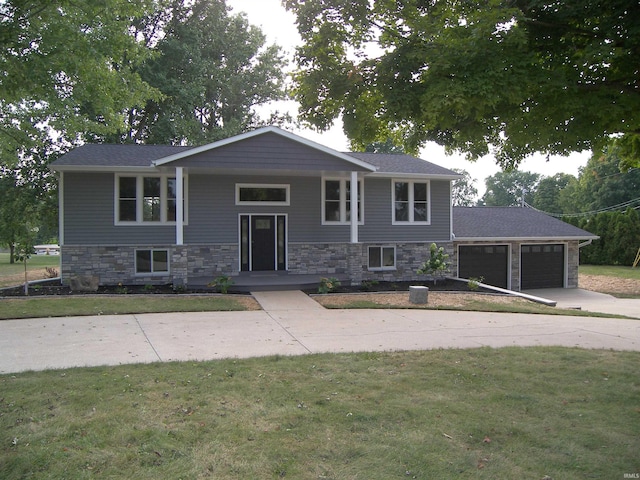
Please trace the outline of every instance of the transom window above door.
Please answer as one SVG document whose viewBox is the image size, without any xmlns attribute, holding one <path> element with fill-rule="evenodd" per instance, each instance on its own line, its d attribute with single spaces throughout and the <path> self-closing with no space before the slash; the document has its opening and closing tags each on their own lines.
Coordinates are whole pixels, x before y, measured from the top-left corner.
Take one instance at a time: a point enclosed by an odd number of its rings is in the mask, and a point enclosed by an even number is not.
<svg viewBox="0 0 640 480">
<path fill-rule="evenodd" d="M 287 184 L 236 184 L 236 205 L 270 205 L 274 206 L 279 205 L 290 205 L 290 186 Z"/>
</svg>

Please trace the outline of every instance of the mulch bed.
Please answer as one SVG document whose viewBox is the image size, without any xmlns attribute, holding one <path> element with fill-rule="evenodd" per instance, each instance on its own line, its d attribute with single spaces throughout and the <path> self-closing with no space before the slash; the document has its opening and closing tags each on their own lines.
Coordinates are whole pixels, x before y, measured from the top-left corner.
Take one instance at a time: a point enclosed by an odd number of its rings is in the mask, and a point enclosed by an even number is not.
<svg viewBox="0 0 640 480">
<path fill-rule="evenodd" d="M 50 296 L 98 294 L 116 295 L 129 294 L 141 294 L 156 295 L 216 293 L 215 288 L 203 289 L 190 289 L 184 288 L 176 289 L 171 285 L 128 285 L 100 286 L 96 292 L 83 292 L 73 291 L 67 286 L 63 286 L 58 279 L 38 283 L 29 287 L 29 296 Z M 430 291 L 460 291 L 469 292 L 470 290 L 466 283 L 449 279 L 440 279 L 436 283 L 432 281 L 410 282 L 369 282 L 359 286 L 341 285 L 330 293 L 385 292 L 408 292 L 410 286 L 420 285 L 428 287 Z M 17 286 L 8 288 L 0 289 L 0 296 L 24 296 L 24 286 Z M 305 289 L 305 293 L 312 294 L 317 293 L 317 287 Z M 489 291 L 480 288 L 476 292 Z M 231 289 L 229 293 L 235 293 Z"/>
</svg>

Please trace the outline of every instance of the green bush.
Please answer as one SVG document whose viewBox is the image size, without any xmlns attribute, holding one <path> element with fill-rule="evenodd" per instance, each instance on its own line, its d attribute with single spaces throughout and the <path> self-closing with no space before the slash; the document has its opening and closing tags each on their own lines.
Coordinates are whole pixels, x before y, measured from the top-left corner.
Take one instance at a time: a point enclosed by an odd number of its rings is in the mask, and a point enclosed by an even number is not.
<svg viewBox="0 0 640 480">
<path fill-rule="evenodd" d="M 588 218 L 570 222 L 600 237 L 590 245 L 583 247 L 580 251 L 580 264 L 607 265 L 622 265 L 631 266 L 640 245 L 640 216 L 636 210 L 629 209 L 624 212 L 603 212 Z"/>
</svg>

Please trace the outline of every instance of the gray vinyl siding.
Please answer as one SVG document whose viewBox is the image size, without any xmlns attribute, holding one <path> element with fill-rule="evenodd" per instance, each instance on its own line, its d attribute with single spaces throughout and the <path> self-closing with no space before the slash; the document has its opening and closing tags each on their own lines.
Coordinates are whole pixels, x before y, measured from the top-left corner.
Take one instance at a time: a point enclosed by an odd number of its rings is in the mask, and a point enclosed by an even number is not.
<svg viewBox="0 0 640 480">
<path fill-rule="evenodd" d="M 185 227 L 185 243 L 233 243 L 238 241 L 238 219 L 240 214 L 286 214 L 288 218 L 288 238 L 290 242 L 348 242 L 350 237 L 349 225 L 331 226 L 321 226 L 321 179 L 316 177 L 281 177 L 210 175 L 190 175 L 189 180 L 189 225 Z M 290 184 L 290 206 L 235 205 L 235 183 L 276 184 Z"/>
<path fill-rule="evenodd" d="M 411 242 L 448 241 L 450 237 L 450 214 L 449 181 L 430 181 L 431 219 L 430 225 L 392 225 L 392 180 L 387 178 L 366 179 L 364 188 L 365 198 L 365 224 L 359 227 L 359 242 Z"/>
<path fill-rule="evenodd" d="M 238 242 L 238 219 L 240 214 L 286 214 L 288 219 L 288 240 L 292 243 L 337 243 L 350 241 L 350 225 L 322 225 L 321 186 L 322 178 L 313 176 L 258 176 L 189 174 L 188 179 L 188 223 L 184 228 L 184 243 L 189 244 L 233 244 Z M 72 173 L 66 172 L 64 185 L 65 225 L 65 245 L 146 245 L 175 243 L 175 225 L 114 225 L 114 173 Z M 448 240 L 450 236 L 449 182 L 443 181 L 431 181 L 431 225 L 392 225 L 391 179 L 365 179 L 364 225 L 359 225 L 359 242 L 419 242 Z M 290 206 L 235 205 L 235 187 L 236 183 L 277 184 L 290 184 Z"/>
<path fill-rule="evenodd" d="M 172 162 L 166 166 L 177 167 L 196 167 L 227 169 L 239 169 L 279 171 L 295 169 L 297 171 L 367 171 L 365 169 L 324 152 L 282 137 L 274 133 L 270 133 L 246 139 L 241 142 L 226 145 L 181 159 Z"/>
<path fill-rule="evenodd" d="M 64 244 L 69 245 L 125 245 L 171 243 L 175 243 L 175 225 L 152 225 L 118 226 L 114 225 L 114 173 L 76 173 L 66 172 L 64 176 Z"/>
</svg>

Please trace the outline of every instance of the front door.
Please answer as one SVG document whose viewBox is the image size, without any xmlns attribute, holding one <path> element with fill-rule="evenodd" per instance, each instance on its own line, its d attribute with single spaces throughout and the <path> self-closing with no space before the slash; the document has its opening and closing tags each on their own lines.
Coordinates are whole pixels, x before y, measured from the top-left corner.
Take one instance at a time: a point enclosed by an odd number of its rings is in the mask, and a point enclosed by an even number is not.
<svg viewBox="0 0 640 480">
<path fill-rule="evenodd" d="M 275 270 L 275 256 L 276 239 L 275 216 L 251 216 L 251 248 L 252 270 L 256 271 Z"/>
<path fill-rule="evenodd" d="M 240 262 L 241 271 L 265 271 L 286 270 L 286 215 L 240 215 Z"/>
</svg>

